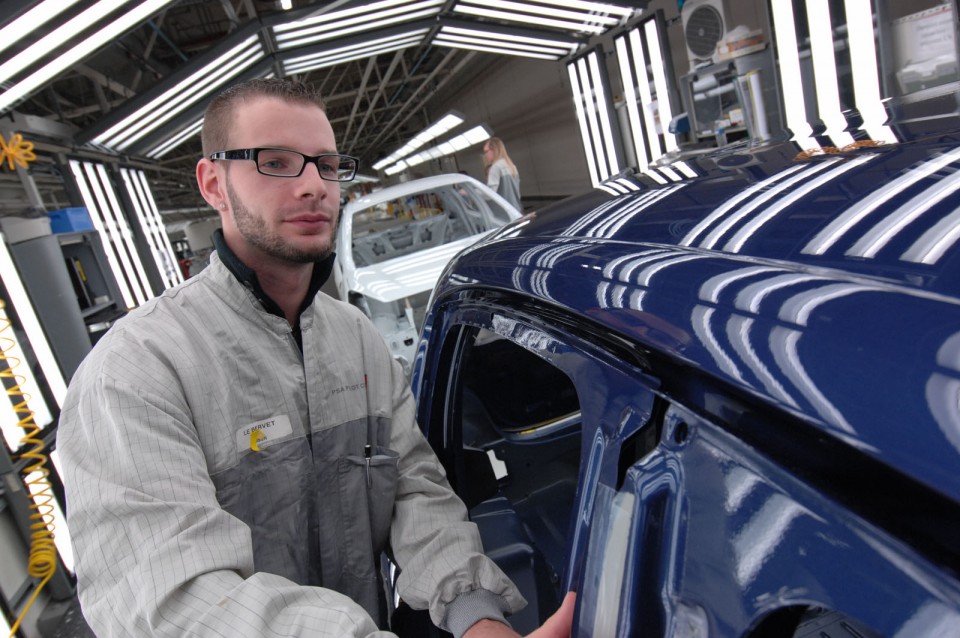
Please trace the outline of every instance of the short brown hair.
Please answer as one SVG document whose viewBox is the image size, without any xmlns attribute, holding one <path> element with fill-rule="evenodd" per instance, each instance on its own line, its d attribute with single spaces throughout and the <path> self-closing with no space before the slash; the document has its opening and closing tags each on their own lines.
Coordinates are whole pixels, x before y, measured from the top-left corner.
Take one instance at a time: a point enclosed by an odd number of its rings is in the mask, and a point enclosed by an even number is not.
<svg viewBox="0 0 960 638">
<path fill-rule="evenodd" d="M 302 82 L 277 78 L 260 79 L 256 78 L 229 87 L 212 100 L 205 111 L 201 138 L 204 157 L 221 150 L 230 150 L 224 148 L 227 143 L 230 121 L 238 104 L 253 98 L 277 98 L 285 101 L 316 106 L 325 112 L 325 104 L 320 94 Z"/>
</svg>

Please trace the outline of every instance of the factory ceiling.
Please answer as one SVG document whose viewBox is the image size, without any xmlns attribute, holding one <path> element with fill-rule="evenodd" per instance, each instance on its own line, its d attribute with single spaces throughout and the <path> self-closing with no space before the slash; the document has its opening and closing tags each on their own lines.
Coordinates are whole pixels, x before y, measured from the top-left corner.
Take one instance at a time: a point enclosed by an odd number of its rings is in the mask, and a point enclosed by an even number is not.
<svg viewBox="0 0 960 638">
<path fill-rule="evenodd" d="M 70 0 L 28 2 L 5 0 L 0 7 L 0 61 L 0 131 L 29 130 L 42 152 L 114 154 L 149 171 L 158 206 L 168 220 L 202 206 L 191 181 L 200 148 L 197 126 L 208 98 L 229 83 L 248 77 L 273 75 L 294 77 L 318 88 L 324 94 L 341 151 L 358 156 L 366 167 L 401 146 L 442 113 L 433 113 L 431 105 L 454 93 L 490 63 L 490 54 L 522 54 L 557 60 L 574 54 L 590 44 L 590 39 L 624 22 L 647 2 L 416 0 L 381 0 L 373 2 L 292 0 L 289 10 L 275 0 L 145 0 L 141 2 Z M 56 162 L 33 166 L 40 189 L 56 180 Z M 31 12 L 41 22 L 22 27 Z"/>
</svg>

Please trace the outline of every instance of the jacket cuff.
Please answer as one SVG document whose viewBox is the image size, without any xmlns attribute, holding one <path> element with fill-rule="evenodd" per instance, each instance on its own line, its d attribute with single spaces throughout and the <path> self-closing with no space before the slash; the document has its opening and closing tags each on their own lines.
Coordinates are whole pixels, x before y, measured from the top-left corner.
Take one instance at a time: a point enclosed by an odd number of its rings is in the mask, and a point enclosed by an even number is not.
<svg viewBox="0 0 960 638">
<path fill-rule="evenodd" d="M 502 622 L 509 626 L 503 613 L 510 608 L 505 599 L 499 595 L 484 589 L 477 589 L 460 594 L 448 605 L 442 628 L 453 634 L 455 638 L 461 638 L 466 631 L 477 622 L 483 619 L 488 619 Z"/>
</svg>

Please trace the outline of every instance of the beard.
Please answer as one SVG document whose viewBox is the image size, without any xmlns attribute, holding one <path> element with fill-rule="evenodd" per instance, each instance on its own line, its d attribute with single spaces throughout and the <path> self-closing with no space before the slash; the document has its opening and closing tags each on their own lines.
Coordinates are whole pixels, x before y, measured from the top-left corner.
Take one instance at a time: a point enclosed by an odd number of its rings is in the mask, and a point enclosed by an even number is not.
<svg viewBox="0 0 960 638">
<path fill-rule="evenodd" d="M 319 245 L 303 248 L 293 245 L 268 227 L 264 217 L 246 207 L 228 181 L 226 189 L 233 213 L 234 221 L 240 234 L 251 246 L 276 259 L 293 263 L 311 263 L 327 258 L 333 251 L 333 242 L 339 222 L 339 215 L 335 215 L 335 220 L 328 240 Z"/>
</svg>

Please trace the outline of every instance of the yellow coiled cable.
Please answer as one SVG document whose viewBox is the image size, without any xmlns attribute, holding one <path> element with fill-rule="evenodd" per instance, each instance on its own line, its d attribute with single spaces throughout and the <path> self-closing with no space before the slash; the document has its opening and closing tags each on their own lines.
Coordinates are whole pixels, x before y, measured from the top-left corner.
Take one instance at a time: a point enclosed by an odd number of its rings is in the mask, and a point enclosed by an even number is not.
<svg viewBox="0 0 960 638">
<path fill-rule="evenodd" d="M 7 355 L 16 345 L 16 341 L 6 332 L 11 329 L 11 322 L 0 314 L 0 369 L 0 378 L 13 380 L 12 386 L 6 389 L 6 394 L 15 399 L 14 410 L 20 418 L 18 425 L 26 433 L 20 441 L 23 451 L 19 456 L 32 461 L 23 471 L 31 502 L 31 540 L 27 567 L 28 575 L 41 580 L 12 627 L 9 638 L 14 637 L 22 621 L 41 591 L 55 573 L 58 555 L 54 541 L 53 504 L 54 498 L 48 476 L 47 457 L 43 452 L 45 446 L 39 437 L 40 429 L 35 422 L 33 413 L 28 404 L 29 397 L 20 389 L 25 378 L 15 374 L 14 369 L 21 363 L 17 358 Z M 0 298 L 0 311 L 7 306 Z"/>
</svg>

